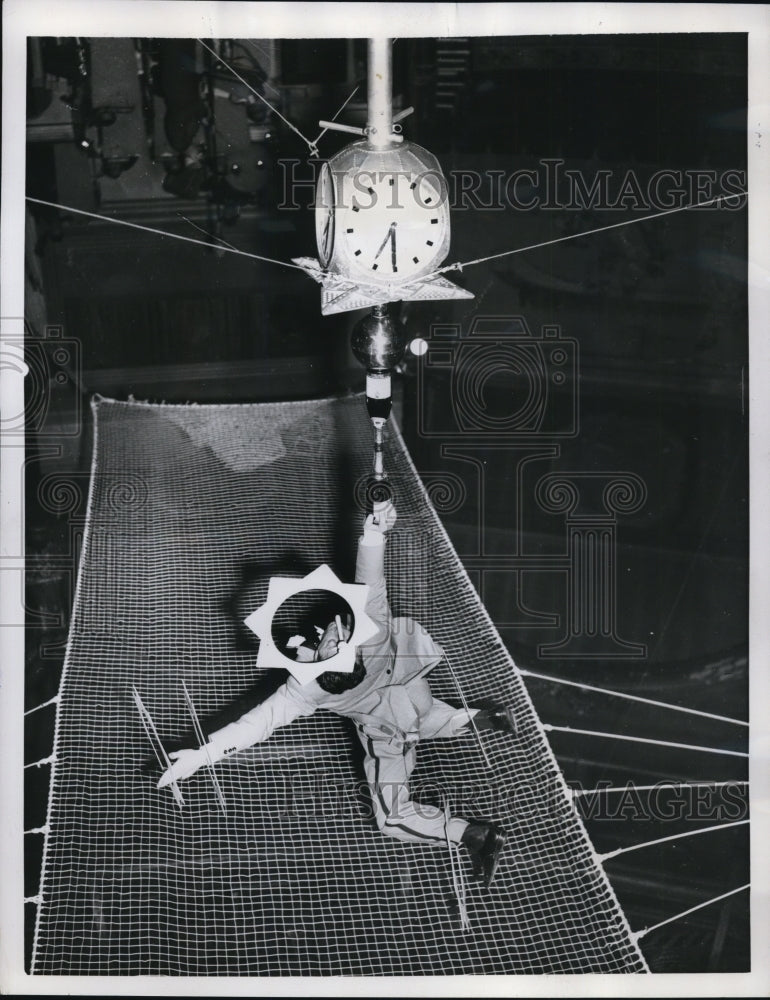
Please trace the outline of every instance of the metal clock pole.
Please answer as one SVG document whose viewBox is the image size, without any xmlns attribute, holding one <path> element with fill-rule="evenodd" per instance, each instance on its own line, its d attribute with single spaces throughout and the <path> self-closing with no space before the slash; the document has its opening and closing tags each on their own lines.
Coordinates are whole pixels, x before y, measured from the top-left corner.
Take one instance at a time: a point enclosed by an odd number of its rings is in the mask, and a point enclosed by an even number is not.
<svg viewBox="0 0 770 1000">
<path fill-rule="evenodd" d="M 393 145 L 392 135 L 393 129 L 392 100 L 392 39 L 368 39 L 368 68 L 367 99 L 368 105 L 367 142 L 372 149 L 383 149 Z"/>
<path fill-rule="evenodd" d="M 374 428 L 373 472 L 367 490 L 367 506 L 390 499 L 390 494 L 383 459 L 383 431 L 392 408 L 391 371 L 402 361 L 406 347 L 406 334 L 402 325 L 391 315 L 387 303 L 373 306 L 371 313 L 356 322 L 351 335 L 351 345 L 354 355 L 366 369 L 366 397 L 367 409 Z M 402 139 L 393 135 L 392 88 L 392 38 L 368 39 L 368 116 L 366 134 L 367 145 L 372 149 L 383 150 L 395 145 Z"/>
</svg>

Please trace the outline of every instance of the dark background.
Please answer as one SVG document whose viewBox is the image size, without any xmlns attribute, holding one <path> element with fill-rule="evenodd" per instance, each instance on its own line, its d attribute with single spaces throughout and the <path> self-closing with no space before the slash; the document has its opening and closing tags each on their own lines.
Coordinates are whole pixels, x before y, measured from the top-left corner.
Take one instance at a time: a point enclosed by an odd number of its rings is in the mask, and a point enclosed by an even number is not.
<svg viewBox="0 0 770 1000">
<path fill-rule="evenodd" d="M 435 490 L 435 504 L 475 584 L 519 667 L 739 719 L 747 718 L 747 586 L 748 542 L 746 209 L 720 208 L 684 212 L 469 267 L 453 277 L 476 295 L 473 300 L 410 305 L 400 311 L 411 336 L 453 345 L 455 362 L 443 368 L 408 355 L 396 389 L 403 433 L 424 481 L 450 483 L 452 497 Z M 321 318 L 319 288 L 300 272 L 30 203 L 26 249 L 28 356 L 34 361 L 28 410 L 27 506 L 28 708 L 47 700 L 58 688 L 84 515 L 90 452 L 88 396 L 205 402 L 306 398 L 361 391 L 364 377 L 347 346 L 358 313 Z M 241 250 L 283 261 L 316 254 L 310 186 L 287 198 L 286 177 L 312 180 L 315 167 L 301 139 L 189 40 L 33 39 L 29 45 L 27 178 L 29 196 L 199 239 L 212 232 Z M 491 171 L 539 170 L 547 157 L 590 178 L 606 169 L 615 188 L 630 170 L 645 183 L 657 170 L 746 172 L 746 37 L 737 33 L 606 37 L 402 39 L 394 47 L 394 102 L 417 109 L 404 123 L 405 135 L 436 153 L 448 177 L 479 175 L 478 199 L 487 200 Z M 532 679 L 528 688 L 544 723 L 656 739 L 657 745 L 553 732 L 552 746 L 570 785 L 743 780 L 743 759 L 665 746 L 669 742 L 745 751 L 745 728 Z M 567 618 L 566 522 L 534 502 L 537 479 L 553 472 L 628 473 L 645 483 L 646 501 L 616 521 L 617 636 L 638 652 L 597 658 L 591 644 L 560 658 L 544 651 L 564 636 Z M 456 351 L 486 317 L 523 318 L 534 340 L 550 325 L 577 344 L 568 384 L 546 401 L 548 423 L 530 437 L 457 430 Z M 635 851 L 606 864 L 632 930 L 651 925 L 748 882 L 748 837 L 744 826 Z M 305 135 L 313 138 L 366 75 L 364 42 L 341 40 L 231 40 L 221 52 Z M 456 199 L 449 261 L 465 261 L 590 230 L 657 211 L 555 207 L 489 209 Z M 748 893 L 741 893 L 667 925 L 641 940 L 653 971 L 747 971 L 749 964 Z M 747 815 L 745 788 L 731 787 L 743 808 L 729 815 L 723 791 L 710 789 L 708 808 L 697 817 L 694 790 L 669 793 L 685 803 L 679 821 L 647 818 L 645 792 L 613 816 L 599 809 L 585 820 L 598 853 Z M 511 413 L 526 385 L 509 371 L 484 386 L 491 417 Z M 25 829 L 45 823 L 48 767 L 29 769 Z M 53 707 L 29 716 L 27 760 L 49 755 Z M 27 896 L 37 892 L 41 837 L 27 836 Z M 365 82 L 339 120 L 365 124 Z M 332 155 L 348 138 L 328 132 L 320 144 L 321 159 Z M 575 435 L 559 435 L 563 413 L 575 403 Z M 519 459 L 541 453 L 517 474 Z"/>
</svg>

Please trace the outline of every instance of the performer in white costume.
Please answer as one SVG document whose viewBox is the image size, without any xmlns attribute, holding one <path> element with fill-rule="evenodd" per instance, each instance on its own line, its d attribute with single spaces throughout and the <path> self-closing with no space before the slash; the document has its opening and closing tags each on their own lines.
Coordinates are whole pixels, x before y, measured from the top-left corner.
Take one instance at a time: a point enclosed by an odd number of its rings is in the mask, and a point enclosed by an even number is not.
<svg viewBox="0 0 770 1000">
<path fill-rule="evenodd" d="M 416 762 L 416 745 L 423 739 L 467 738 L 471 733 L 471 717 L 477 730 L 516 731 L 510 709 L 455 708 L 432 696 L 426 675 L 443 658 L 443 651 L 421 625 L 408 618 L 394 618 L 388 603 L 384 570 L 385 535 L 397 518 L 391 503 L 376 516 L 368 516 L 358 545 L 356 583 L 369 585 L 366 613 L 379 626 L 376 634 L 358 648 L 353 672 L 326 671 L 304 685 L 292 676 L 271 696 L 244 714 L 240 719 L 211 734 L 206 748 L 186 749 L 170 754 L 175 763 L 163 774 L 158 787 L 187 778 L 209 761 L 216 761 L 268 739 L 274 730 L 322 708 L 353 720 L 365 753 L 364 764 L 378 827 L 385 834 L 407 841 L 446 846 L 448 841 L 466 845 L 475 868 L 489 885 L 506 842 L 506 834 L 493 823 L 448 815 L 438 807 L 412 801 L 408 783 Z M 350 628 L 338 618 L 326 624 L 313 644 L 298 635 L 291 645 L 299 662 L 332 659 L 340 643 L 350 638 Z"/>
</svg>

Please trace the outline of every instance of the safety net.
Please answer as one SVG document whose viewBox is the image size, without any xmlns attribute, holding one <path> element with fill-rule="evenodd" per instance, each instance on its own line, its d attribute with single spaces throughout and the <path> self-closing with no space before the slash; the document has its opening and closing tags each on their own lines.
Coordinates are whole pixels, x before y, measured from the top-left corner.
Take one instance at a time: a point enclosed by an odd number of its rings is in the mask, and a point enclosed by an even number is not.
<svg viewBox="0 0 770 1000">
<path fill-rule="evenodd" d="M 459 704 L 458 684 L 470 705 L 487 700 L 514 706 L 518 732 L 474 736 L 420 743 L 412 788 L 417 801 L 447 806 L 454 814 L 495 820 L 511 835 L 491 887 L 474 878 L 466 851 L 396 841 L 381 834 L 372 820 L 357 740 L 351 722 L 323 710 L 280 729 L 267 741 L 216 765 L 224 808 L 206 768 L 181 785 L 182 807 L 146 767 L 153 750 L 133 694 L 135 688 L 166 749 L 192 744 L 187 690 L 205 731 L 242 711 L 286 676 L 255 668 L 258 639 L 243 626 L 243 619 L 264 601 L 271 576 L 302 576 L 324 562 L 350 581 L 361 520 L 362 485 L 371 463 L 371 429 L 361 398 L 344 399 L 261 405 L 182 406 L 94 400 L 95 440 L 86 532 L 58 709 L 50 801 L 33 960 L 34 974 L 262 976 L 500 974 L 646 971 L 643 957 L 577 816 L 521 678 L 457 557 L 429 497 L 453 487 L 436 475 L 419 478 L 397 429 L 391 427 L 385 453 L 399 517 L 388 541 L 386 568 L 392 609 L 424 624 L 449 655 L 430 675 L 434 695 Z"/>
</svg>

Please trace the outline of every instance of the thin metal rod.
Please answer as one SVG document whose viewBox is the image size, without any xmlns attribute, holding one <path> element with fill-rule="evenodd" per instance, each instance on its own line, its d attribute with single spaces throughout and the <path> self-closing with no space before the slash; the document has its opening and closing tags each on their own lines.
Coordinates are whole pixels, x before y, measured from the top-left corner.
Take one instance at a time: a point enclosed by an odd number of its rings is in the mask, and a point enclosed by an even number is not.
<svg viewBox="0 0 770 1000">
<path fill-rule="evenodd" d="M 132 692 L 135 703 L 146 734 L 162 770 L 170 770 L 172 765 L 160 738 L 151 715 L 144 705 L 136 687 L 132 686 Z M 172 779 L 171 789 L 175 799 L 181 809 L 184 804 L 184 800 L 177 781 Z"/>
<path fill-rule="evenodd" d="M 346 125 L 342 123 L 338 123 L 333 121 L 319 120 L 318 124 L 322 127 L 323 131 L 319 134 L 319 138 L 323 135 L 325 131 L 330 130 L 342 132 L 361 136 L 365 134 L 363 129 L 359 127 Z"/>
<path fill-rule="evenodd" d="M 182 680 L 182 686 L 189 713 L 190 713 L 196 737 L 200 746 L 204 751 L 215 791 L 221 807 L 226 816 L 227 813 L 225 799 L 216 773 L 214 763 L 211 757 L 209 747 L 204 735 L 197 713 L 184 680 Z"/>
<path fill-rule="evenodd" d="M 393 120 L 392 115 L 392 38 L 375 38 L 368 40 L 368 77 L 367 81 L 369 144 L 372 148 L 379 149 L 386 148 L 392 145 Z"/>
<path fill-rule="evenodd" d="M 484 746 L 482 738 L 474 719 L 457 675 L 445 650 L 444 657 L 464 708 L 468 716 L 470 725 L 476 737 L 479 748 L 490 771 L 493 771 L 493 766 Z"/>
</svg>

